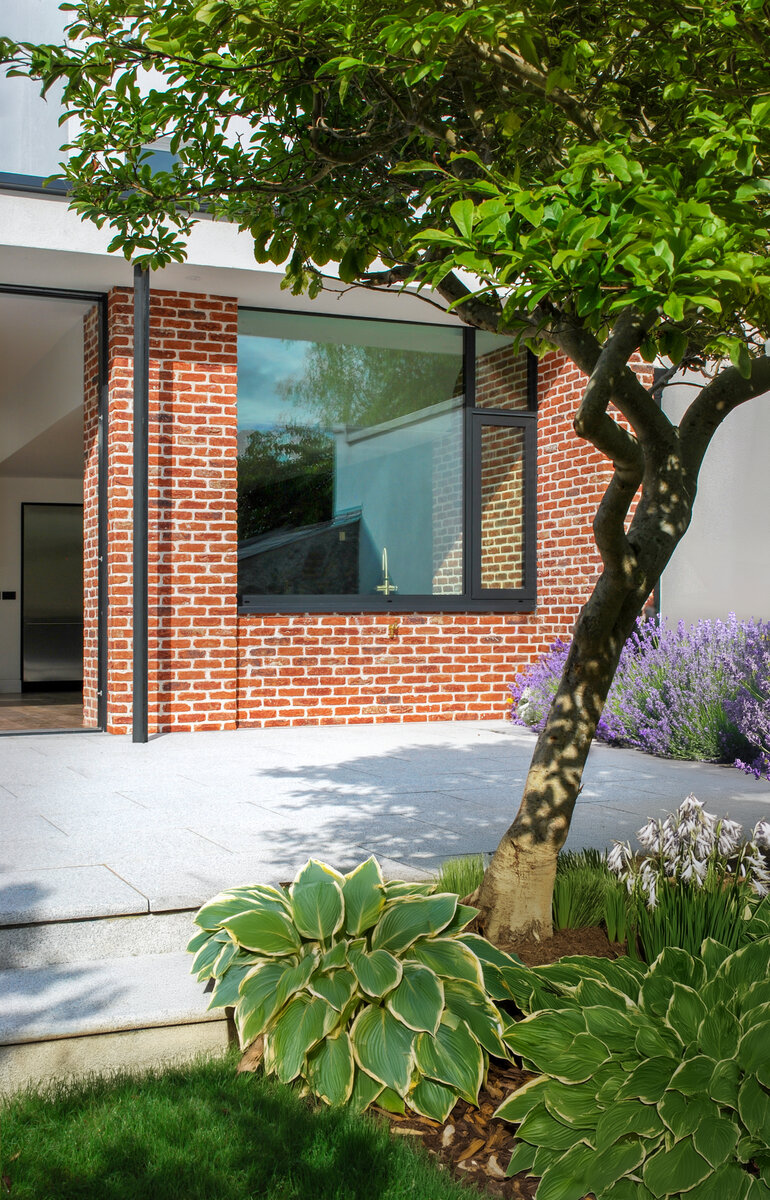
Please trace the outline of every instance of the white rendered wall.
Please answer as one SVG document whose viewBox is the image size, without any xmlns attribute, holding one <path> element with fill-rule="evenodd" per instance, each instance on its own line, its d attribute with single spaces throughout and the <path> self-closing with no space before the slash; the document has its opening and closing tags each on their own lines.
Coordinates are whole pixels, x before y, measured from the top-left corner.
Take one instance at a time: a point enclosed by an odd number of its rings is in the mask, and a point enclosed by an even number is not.
<svg viewBox="0 0 770 1200">
<path fill-rule="evenodd" d="M 671 621 L 695 622 L 701 618 L 724 618 L 732 611 L 741 619 L 770 619 L 770 393 L 744 404 L 728 416 L 714 436 L 702 466 L 691 525 L 661 579 L 661 613 Z M 677 383 L 664 389 L 663 408 L 669 418 L 678 423 L 695 391 L 692 387 Z"/>
<path fill-rule="evenodd" d="M 0 591 L 16 591 L 16 600 L 0 600 L 0 693 L 16 692 L 20 689 L 21 504 L 30 502 L 47 503 L 83 503 L 83 480 L 65 479 L 0 477 Z"/>
</svg>

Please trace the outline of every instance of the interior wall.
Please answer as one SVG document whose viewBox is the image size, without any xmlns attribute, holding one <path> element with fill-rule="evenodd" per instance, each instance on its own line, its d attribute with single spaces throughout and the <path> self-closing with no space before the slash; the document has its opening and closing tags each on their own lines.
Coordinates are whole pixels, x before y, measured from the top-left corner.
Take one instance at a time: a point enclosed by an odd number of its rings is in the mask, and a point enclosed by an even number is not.
<svg viewBox="0 0 770 1200">
<path fill-rule="evenodd" d="M 767 550 L 768 541 L 767 516 L 770 511 L 770 473 L 767 468 L 767 456 L 770 443 L 770 393 L 737 407 L 717 430 L 702 465 L 691 525 L 661 579 L 661 613 L 671 621 L 683 620 L 688 624 L 707 618 L 725 618 L 733 611 L 739 619 L 770 619 L 770 555 Z M 663 409 L 678 424 L 695 391 L 685 383 L 674 384 L 664 389 Z"/>
<path fill-rule="evenodd" d="M 21 379 L 13 382 L 0 393 L 0 459 L 4 460 L 45 432 L 55 423 L 77 410 L 83 410 L 83 362 L 84 350 L 82 321 L 78 319 L 49 352 L 39 359 Z M 72 308 L 74 313 L 79 313 L 79 309 Z M 0 473 L 4 469 L 0 461 Z"/>
<path fill-rule="evenodd" d="M 54 503 L 82 503 L 83 497 L 82 479 L 68 479 L 0 477 L 0 592 L 15 592 L 15 599 L 0 600 L 0 692 L 7 693 L 20 691 L 21 553 L 21 504 L 31 502 Z"/>
</svg>

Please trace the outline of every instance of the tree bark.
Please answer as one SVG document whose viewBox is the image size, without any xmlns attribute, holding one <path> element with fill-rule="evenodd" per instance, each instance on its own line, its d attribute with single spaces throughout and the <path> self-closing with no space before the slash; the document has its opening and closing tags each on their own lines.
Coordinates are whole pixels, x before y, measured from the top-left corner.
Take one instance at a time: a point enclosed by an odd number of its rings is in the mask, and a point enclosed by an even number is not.
<svg viewBox="0 0 770 1200">
<path fill-rule="evenodd" d="M 699 391 L 676 430 L 626 365 L 636 336 L 631 319 L 619 324 L 599 354 L 576 343 L 565 348 L 577 364 L 592 373 L 575 420 L 576 430 L 611 458 L 615 469 L 594 521 L 594 533 L 604 567 L 592 594 L 578 616 L 563 674 L 543 729 L 536 744 L 519 810 L 491 860 L 474 903 L 480 908 L 479 923 L 488 939 L 498 943 L 516 936 L 546 938 L 552 935 L 552 899 L 557 857 L 567 837 L 589 751 L 624 646 L 650 592 L 690 524 L 701 462 L 715 430 L 734 407 L 770 389 L 770 357 L 756 358 L 748 380 L 729 367 Z M 631 436 L 606 413 L 611 399 L 633 425 Z M 630 525 L 626 519 L 641 485 L 641 494 Z"/>
</svg>

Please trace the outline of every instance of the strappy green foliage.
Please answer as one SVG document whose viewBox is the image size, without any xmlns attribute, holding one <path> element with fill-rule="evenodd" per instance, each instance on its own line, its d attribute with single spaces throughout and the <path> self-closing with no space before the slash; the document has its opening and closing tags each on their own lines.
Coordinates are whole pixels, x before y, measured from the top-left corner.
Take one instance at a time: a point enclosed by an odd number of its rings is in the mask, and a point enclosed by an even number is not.
<svg viewBox="0 0 770 1200">
<path fill-rule="evenodd" d="M 189 942 L 199 980 L 215 980 L 211 1007 L 233 1006 L 242 1048 L 262 1037 L 264 1068 L 285 1083 L 300 1077 L 309 1091 L 331 1104 L 348 1104 L 362 1110 L 372 1103 L 400 1112 L 405 1105 L 430 1118 L 444 1120 L 459 1097 L 476 1104 L 490 1054 L 506 1057 L 502 1016 L 485 992 L 479 958 L 458 937 L 476 912 L 449 893 L 434 893 L 432 884 L 385 883 L 377 861 L 372 857 L 345 876 L 311 858 L 288 889 L 256 885 L 222 893 L 203 906 L 195 918 L 202 931 Z"/>
</svg>

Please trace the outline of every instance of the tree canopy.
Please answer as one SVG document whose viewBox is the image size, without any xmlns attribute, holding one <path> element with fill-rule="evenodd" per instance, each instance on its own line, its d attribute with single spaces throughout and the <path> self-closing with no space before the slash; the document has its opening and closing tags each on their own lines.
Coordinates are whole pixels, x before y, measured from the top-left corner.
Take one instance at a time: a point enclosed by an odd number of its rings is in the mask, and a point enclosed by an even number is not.
<svg viewBox="0 0 770 1200">
<path fill-rule="evenodd" d="M 770 326 L 770 5 L 763 0 L 524 0 L 79 0 L 72 0 L 66 42 L 56 47 L 0 41 L 0 60 L 49 86 L 63 80 L 65 105 L 78 122 L 66 169 L 75 210 L 114 231 L 111 248 L 155 268 L 184 257 L 185 238 L 200 215 L 230 220 L 252 235 L 257 260 L 285 263 L 289 286 L 316 294 L 331 263 L 344 281 L 370 287 L 416 285 L 428 301 L 451 305 L 463 321 L 496 332 L 512 332 L 537 350 L 556 345 L 590 378 L 573 419 L 575 431 L 606 455 L 614 468 L 593 525 L 603 569 L 578 618 L 563 677 L 532 760 L 521 806 L 487 870 L 479 901 L 484 928 L 493 938 L 515 928 L 548 932 L 556 854 L 567 835 L 586 757 L 625 639 L 691 518 L 700 467 L 714 432 L 735 407 L 770 390 L 770 359 L 764 349 Z M 707 368 L 679 425 L 674 426 L 628 364 L 636 354 L 670 363 L 668 370 Z M 147 146 L 168 137 L 174 165 L 158 171 Z"/>
<path fill-rule="evenodd" d="M 770 78 L 766 58 L 770 6 L 760 0 L 711 0 L 694 6 L 671 0 L 652 5 L 635 0 L 530 0 L 522 4 L 466 0 L 80 0 L 70 4 L 67 46 L 20 47 L 4 42 L 0 54 L 44 81 L 65 80 L 64 105 L 78 117 L 79 131 L 66 170 L 79 212 L 116 229 L 113 247 L 157 267 L 183 254 L 184 236 L 202 207 L 252 233 L 258 260 L 288 261 L 288 277 L 296 288 L 319 286 L 319 269 L 338 261 L 343 280 L 361 279 L 383 263 L 390 279 L 413 279 L 436 288 L 468 319 L 489 328 L 519 328 L 562 344 L 565 322 L 602 342 L 620 314 L 632 307 L 645 321 L 643 348 L 649 358 L 660 350 L 677 363 L 730 356 L 745 376 L 768 328 L 770 191 Z M 171 171 L 153 170 L 145 146 L 167 136 L 176 159 Z"/>
</svg>

